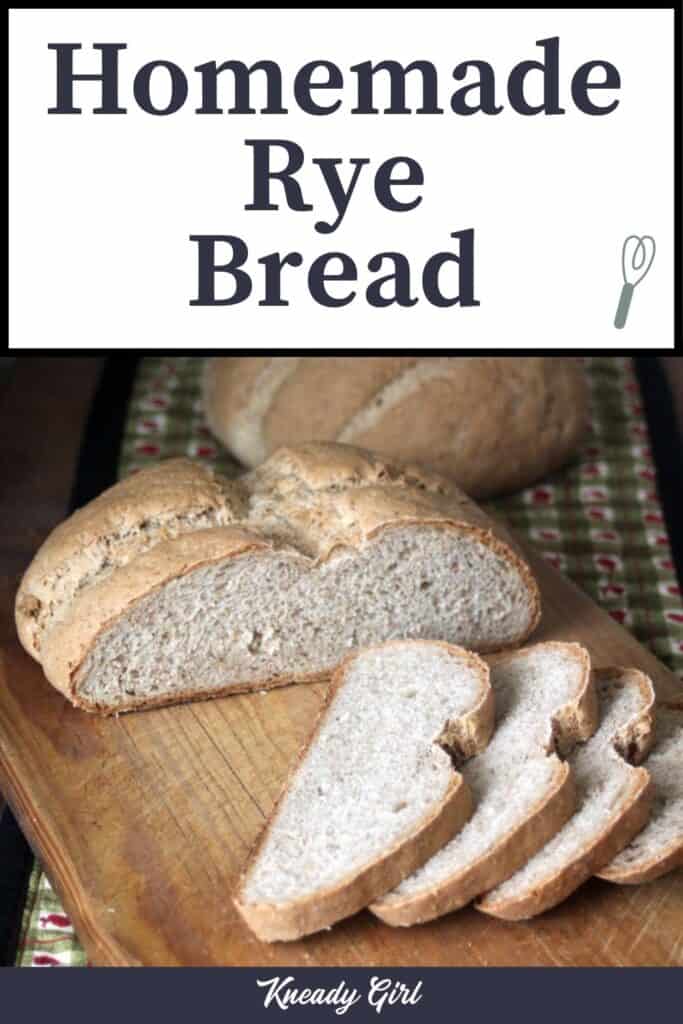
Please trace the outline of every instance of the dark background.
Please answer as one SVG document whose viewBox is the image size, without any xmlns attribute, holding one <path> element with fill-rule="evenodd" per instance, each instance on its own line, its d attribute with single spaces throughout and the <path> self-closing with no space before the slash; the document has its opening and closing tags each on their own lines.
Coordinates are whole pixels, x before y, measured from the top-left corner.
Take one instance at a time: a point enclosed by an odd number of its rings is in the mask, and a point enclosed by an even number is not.
<svg viewBox="0 0 683 1024">
<path fill-rule="evenodd" d="M 128 391 L 132 382 L 136 360 L 133 356 L 98 357 L 26 356 L 0 359 L 0 607 L 11 607 L 20 577 L 45 537 L 70 511 L 113 483 Z M 683 494 L 683 356 L 636 358 L 635 364 L 643 396 L 658 478 L 658 488 L 680 582 L 683 577 L 683 526 L 679 522 Z M 26 843 L 0 793 L 0 965 L 13 963 L 32 858 Z"/>
<path fill-rule="evenodd" d="M 40 543 L 53 527 L 66 515 L 74 482 L 81 440 L 91 403 L 105 363 L 105 357 L 22 357 L 0 360 L 0 566 L 1 586 L 14 588 Z M 658 429 L 656 418 L 671 412 L 665 404 L 672 403 L 679 440 L 683 435 L 683 355 L 640 360 L 646 364 L 657 363 L 669 386 L 670 398 L 662 389 L 659 380 L 647 409 L 650 431 L 656 436 Z M 666 515 L 672 544 L 676 539 L 677 525 Z M 662 448 L 667 444 L 664 437 L 652 437 Z M 0 815 L 2 811 L 2 797 L 0 793 Z"/>
</svg>

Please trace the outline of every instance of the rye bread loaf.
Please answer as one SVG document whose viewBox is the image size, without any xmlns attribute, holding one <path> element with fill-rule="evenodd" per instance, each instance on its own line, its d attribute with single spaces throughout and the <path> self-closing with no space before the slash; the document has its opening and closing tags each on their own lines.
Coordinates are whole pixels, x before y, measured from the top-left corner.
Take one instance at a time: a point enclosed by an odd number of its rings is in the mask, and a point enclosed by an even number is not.
<svg viewBox="0 0 683 1024">
<path fill-rule="evenodd" d="M 656 743 L 645 764 L 652 778 L 655 788 L 655 798 L 650 820 L 627 847 L 598 872 L 599 877 L 619 884 L 634 884 L 652 881 L 673 870 L 683 866 L 683 701 L 659 703 L 656 708 L 655 727 Z"/>
<path fill-rule="evenodd" d="M 597 726 L 597 703 L 587 652 L 580 645 L 548 642 L 489 659 L 496 710 L 496 730 L 487 748 L 463 769 L 474 798 L 474 813 L 454 839 L 395 889 L 371 905 L 370 910 L 388 924 L 405 926 L 427 921 L 457 909 L 507 879 L 555 835 L 575 810 L 574 780 L 569 765 L 558 757 L 592 734 Z"/>
<path fill-rule="evenodd" d="M 362 650 L 345 660 L 336 671 L 325 706 L 240 881 L 234 903 L 255 935 L 266 941 L 294 939 L 319 930 L 359 910 L 400 881 L 451 838 L 469 816 L 472 804 L 469 788 L 453 765 L 483 749 L 492 731 L 494 714 L 488 667 L 480 658 L 459 648 L 429 641 L 396 642 Z"/>
<path fill-rule="evenodd" d="M 523 920 L 539 914 L 557 905 L 608 862 L 640 832 L 650 816 L 654 791 L 649 772 L 644 767 L 635 767 L 645 758 L 654 737 L 654 692 L 650 679 L 635 669 L 598 669 L 594 674 L 600 707 L 600 725 L 592 737 L 577 747 L 569 759 L 577 793 L 577 809 L 561 830 L 517 872 L 478 901 L 477 907 L 489 915 L 510 920 Z"/>
<path fill-rule="evenodd" d="M 77 706 L 107 713 L 318 678 L 330 672 L 351 649 L 388 639 L 437 638 L 486 652 L 520 644 L 535 627 L 540 615 L 538 589 L 528 569 L 502 531 L 448 480 L 348 446 L 313 444 L 280 450 L 258 469 L 233 481 L 188 460 L 170 460 L 124 480 L 76 513 L 49 536 L 24 576 L 16 601 L 16 624 L 24 647 L 41 662 L 47 678 Z"/>
<path fill-rule="evenodd" d="M 204 412 L 210 429 L 241 462 L 253 467 L 279 446 L 315 440 L 356 444 L 430 466 L 454 479 L 468 494 L 479 498 L 519 489 L 563 465 L 575 452 L 588 424 L 588 394 L 583 368 L 577 359 L 560 357 L 248 357 L 216 357 L 207 361 L 203 381 Z"/>
</svg>

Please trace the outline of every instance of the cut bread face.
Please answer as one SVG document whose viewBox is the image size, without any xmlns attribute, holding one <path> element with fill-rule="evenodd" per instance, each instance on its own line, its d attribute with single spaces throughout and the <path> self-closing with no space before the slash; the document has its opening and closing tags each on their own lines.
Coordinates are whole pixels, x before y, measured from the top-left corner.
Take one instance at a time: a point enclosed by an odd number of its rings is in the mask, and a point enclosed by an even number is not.
<svg viewBox="0 0 683 1024">
<path fill-rule="evenodd" d="M 577 796 L 577 809 L 560 831 L 517 872 L 478 902 L 478 908 L 490 915 L 510 920 L 527 919 L 556 906 L 627 845 L 646 823 L 650 814 L 654 792 L 649 773 L 644 767 L 633 767 L 646 756 L 654 736 L 653 706 L 655 697 L 651 682 L 643 673 L 632 669 L 598 669 L 594 674 L 600 709 L 600 725 L 593 736 L 575 749 L 569 760 L 573 772 Z"/>
<path fill-rule="evenodd" d="M 239 690 L 309 679 L 331 671 L 351 649 L 396 636 L 412 638 L 443 637 L 487 650 L 493 643 L 498 629 L 519 629 L 520 608 L 500 580 L 500 567 L 486 547 L 445 528 L 412 526 L 393 528 L 370 541 L 360 553 L 339 552 L 317 568 L 296 551 L 250 550 L 196 565 L 190 572 L 170 577 L 163 586 L 144 596 L 100 633 L 74 678 L 80 698 L 105 709 L 116 707 L 122 699 L 149 701 L 161 694 Z M 500 612 L 495 625 L 487 623 L 487 612 L 492 605 Z M 202 536 L 193 537 L 197 553 L 202 553 Z M 457 575 L 452 568 L 456 561 L 462 569 Z"/>
<path fill-rule="evenodd" d="M 652 881 L 683 865 L 683 701 L 661 703 L 656 706 L 655 745 L 645 763 L 654 784 L 655 796 L 650 820 L 629 845 L 597 873 L 603 879 L 622 884 L 634 884 Z"/>
<path fill-rule="evenodd" d="M 496 730 L 487 748 L 463 769 L 472 791 L 475 807 L 472 817 L 454 839 L 393 891 L 371 905 L 372 912 L 390 925 L 410 925 L 435 918 L 461 907 L 508 878 L 542 847 L 566 822 L 575 808 L 575 793 L 570 767 L 557 756 L 592 735 L 597 725 L 597 700 L 591 678 L 588 653 L 578 644 L 545 643 L 489 659 L 496 709 Z"/>
<path fill-rule="evenodd" d="M 537 585 L 505 533 L 449 482 L 348 446 L 313 444 L 275 454 L 265 465 L 233 482 L 187 460 L 174 460 L 138 474 L 111 489 L 59 527 L 44 544 L 23 579 L 16 602 L 17 629 L 25 648 L 41 662 L 47 678 L 78 706 L 107 713 L 316 679 L 329 674 L 352 649 L 391 639 L 437 638 L 483 652 L 518 645 L 536 625 L 540 614 Z"/>
<path fill-rule="evenodd" d="M 493 729 L 494 708 L 488 668 L 480 658 L 452 645 L 420 641 L 389 643 L 364 650 L 348 658 L 336 671 L 327 703 L 240 881 L 235 904 L 250 928 L 264 941 L 289 940 L 320 930 L 356 912 L 396 884 L 430 856 L 460 828 L 471 812 L 471 792 L 454 765 L 484 749 Z"/>
</svg>

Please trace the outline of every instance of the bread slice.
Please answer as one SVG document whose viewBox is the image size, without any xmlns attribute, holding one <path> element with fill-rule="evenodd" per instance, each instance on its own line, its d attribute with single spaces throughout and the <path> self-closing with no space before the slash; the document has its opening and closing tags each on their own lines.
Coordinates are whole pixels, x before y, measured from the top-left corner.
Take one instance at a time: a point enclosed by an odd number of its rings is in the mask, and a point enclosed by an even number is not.
<svg viewBox="0 0 683 1024">
<path fill-rule="evenodd" d="M 366 906 L 428 858 L 462 826 L 472 810 L 469 788 L 453 764 L 484 749 L 495 721 L 488 666 L 479 658 L 457 647 L 426 641 L 390 643 L 361 651 L 347 659 L 336 671 L 327 704 L 242 877 L 235 901 L 239 912 L 258 937 L 266 941 L 294 939 L 326 927 Z"/>
<path fill-rule="evenodd" d="M 635 669 L 610 668 L 594 672 L 601 712 L 600 726 L 592 737 L 569 757 L 577 792 L 577 809 L 561 830 L 517 872 L 478 902 L 477 908 L 493 916 L 510 920 L 528 919 L 560 903 L 627 844 L 645 826 L 650 814 L 654 792 L 649 772 L 644 767 L 632 767 L 646 756 L 654 736 L 654 692 L 650 679 Z"/>
<path fill-rule="evenodd" d="M 57 528 L 39 551 L 23 579 L 16 601 L 16 623 L 24 647 L 41 662 L 47 678 L 77 706 L 107 713 L 316 679 L 329 674 L 351 649 L 390 639 L 436 638 L 483 652 L 515 646 L 535 627 L 540 613 L 538 587 L 507 535 L 453 485 L 438 477 L 348 446 L 311 444 L 278 452 L 261 467 L 233 482 L 190 460 L 172 460 L 143 471 L 113 487 Z"/>
<path fill-rule="evenodd" d="M 409 925 L 435 918 L 461 907 L 510 876 L 530 858 L 563 826 L 575 808 L 574 784 L 569 766 L 556 753 L 568 751 L 577 740 L 586 740 L 597 727 L 597 700 L 590 675 L 589 654 L 577 644 L 544 643 L 489 660 L 496 707 L 497 728 L 488 747 L 466 767 L 465 774 L 474 795 L 475 811 L 465 827 L 424 866 L 370 907 L 371 911 L 390 925 Z"/>
<path fill-rule="evenodd" d="M 599 877 L 619 884 L 633 884 L 651 881 L 683 865 L 683 699 L 656 705 L 656 743 L 645 764 L 655 785 L 655 799 L 650 820 L 632 842 L 609 863 L 598 872 Z"/>
</svg>

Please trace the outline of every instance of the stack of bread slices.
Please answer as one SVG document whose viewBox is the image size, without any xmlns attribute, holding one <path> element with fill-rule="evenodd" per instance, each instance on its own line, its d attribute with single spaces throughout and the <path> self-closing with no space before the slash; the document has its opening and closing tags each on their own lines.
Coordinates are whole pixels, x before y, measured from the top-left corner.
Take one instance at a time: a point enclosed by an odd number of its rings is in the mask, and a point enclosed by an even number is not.
<svg viewBox="0 0 683 1024">
<path fill-rule="evenodd" d="M 508 919 L 529 918 L 559 903 L 593 874 L 622 884 L 649 880 L 683 863 L 683 704 L 656 708 L 651 681 L 635 668 L 592 669 L 587 651 L 576 643 L 547 642 L 523 647 L 540 619 L 537 584 L 509 534 L 446 479 L 350 446 L 312 443 L 282 450 L 234 482 L 188 460 L 163 462 L 116 485 L 58 527 L 42 546 L 22 581 L 15 608 L 19 637 L 53 684 L 79 708 L 107 714 L 333 676 L 325 706 L 240 881 L 234 902 L 247 923 L 264 941 L 287 940 L 313 933 L 365 907 L 389 925 L 409 925 L 433 919 L 473 902 L 481 912 Z"/>
<path fill-rule="evenodd" d="M 511 920 L 527 919 L 554 907 L 594 874 L 621 883 L 651 880 L 683 863 L 683 705 L 656 708 L 652 683 L 640 670 L 617 668 L 591 670 L 587 650 L 574 643 L 547 642 L 483 659 L 458 647 L 427 641 L 397 641 L 354 652 L 337 670 L 326 707 L 240 882 L 235 904 L 252 930 L 265 941 L 294 939 L 325 927 L 364 907 L 389 925 L 404 926 L 432 920 L 473 902 L 480 912 Z"/>
</svg>

